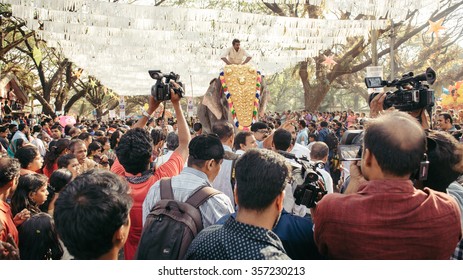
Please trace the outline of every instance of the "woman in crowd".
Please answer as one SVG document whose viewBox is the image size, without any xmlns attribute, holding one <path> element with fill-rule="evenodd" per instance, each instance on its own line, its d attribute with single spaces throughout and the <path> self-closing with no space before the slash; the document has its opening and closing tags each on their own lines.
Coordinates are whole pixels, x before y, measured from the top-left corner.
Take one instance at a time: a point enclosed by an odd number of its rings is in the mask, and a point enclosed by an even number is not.
<svg viewBox="0 0 463 280">
<path fill-rule="evenodd" d="M 29 174 L 20 176 L 17 188 L 13 195 L 11 199 L 11 205 L 13 216 L 14 216 L 25 208 L 30 211 L 31 215 L 32 216 L 41 212 L 39 206 L 43 204 L 47 200 L 48 194 L 47 184 L 48 178 L 41 174 L 36 173 L 34 174 Z"/>
<path fill-rule="evenodd" d="M 49 184 L 50 182 L 49 190 L 49 194 L 46 202 L 42 206 L 46 207 L 41 207 L 42 211 L 49 213 L 52 216 L 54 212 L 54 206 L 55 202 L 58 197 L 60 192 L 73 178 L 73 174 L 68 170 L 64 168 L 62 168 L 54 171 L 50 177 Z"/>
<path fill-rule="evenodd" d="M 64 168 L 68 170 L 72 173 L 72 177 L 73 179 L 79 175 L 80 173 L 80 165 L 78 161 L 76 156 L 73 154 L 65 154 L 67 155 L 60 156 L 58 159 L 58 167 L 59 169 Z"/>
<path fill-rule="evenodd" d="M 27 144 L 16 151 L 15 156 L 19 161 L 21 166 L 20 175 L 23 176 L 23 175 L 37 173 L 42 168 L 43 164 L 43 159 L 39 152 L 38 148 L 31 144 Z"/>
<path fill-rule="evenodd" d="M 56 141 L 53 141 L 50 145 L 49 151 L 46 154 L 44 160 L 43 174 L 47 176 L 49 178 L 53 172 L 54 171 L 58 168 L 57 159 L 61 156 L 65 154 L 69 153 L 69 151 L 68 147 L 70 143 L 70 139 L 63 138 Z"/>
<path fill-rule="evenodd" d="M 54 222 L 51 216 L 46 213 L 40 213 L 34 216 L 33 216 L 23 223 L 19 230 L 19 243 L 18 245 L 20 253 L 20 260 L 60 260 L 63 255 L 63 249 L 59 241 Z"/>
</svg>

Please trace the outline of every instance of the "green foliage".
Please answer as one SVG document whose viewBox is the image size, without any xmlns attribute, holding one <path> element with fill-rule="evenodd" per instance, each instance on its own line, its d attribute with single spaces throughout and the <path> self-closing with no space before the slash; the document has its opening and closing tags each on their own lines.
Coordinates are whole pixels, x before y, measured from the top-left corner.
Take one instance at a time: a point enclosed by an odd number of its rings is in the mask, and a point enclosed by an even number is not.
<svg viewBox="0 0 463 280">
<path fill-rule="evenodd" d="M 304 105 L 302 83 L 301 85 L 300 79 L 292 77 L 290 68 L 280 73 L 266 78 L 267 84 L 270 94 L 269 102 L 267 107 L 267 111 L 281 112 L 285 110 L 296 110 L 303 109 Z"/>
</svg>

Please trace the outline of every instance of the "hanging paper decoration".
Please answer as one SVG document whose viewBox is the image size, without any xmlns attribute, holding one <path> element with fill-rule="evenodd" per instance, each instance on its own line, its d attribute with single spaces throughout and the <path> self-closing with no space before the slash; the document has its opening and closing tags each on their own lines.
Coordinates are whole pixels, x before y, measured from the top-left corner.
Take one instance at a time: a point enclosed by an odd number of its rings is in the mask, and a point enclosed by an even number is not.
<svg viewBox="0 0 463 280">
<path fill-rule="evenodd" d="M 40 49 L 35 46 L 34 46 L 32 51 L 32 55 L 34 60 L 37 65 L 40 65 L 42 61 L 42 53 Z"/>
<path fill-rule="evenodd" d="M 430 26 L 428 33 L 434 33 L 438 39 L 439 36 L 439 31 L 442 30 L 446 29 L 446 27 L 442 26 L 442 24 L 444 20 L 444 18 L 442 18 L 436 22 L 434 22 L 430 20 L 428 21 Z"/>
<path fill-rule="evenodd" d="M 110 88 L 122 95 L 147 95 L 154 82 L 147 74 L 147 62 L 158 62 L 158 65 L 151 65 L 167 73 L 173 71 L 181 76 L 184 82 L 192 80 L 193 96 L 203 95 L 207 90 L 211 76 L 224 66 L 220 56 L 225 48 L 231 46 L 231 40 L 237 36 L 241 41 L 241 46 L 253 56 L 251 63 L 265 75 L 271 75 L 310 57 L 318 56 L 319 52 L 338 44 L 346 44 L 348 37 L 363 36 L 371 30 L 384 29 L 389 25 L 388 20 L 331 20 L 284 17 L 246 13 L 229 10 L 218 10 L 137 5 L 128 0 L 120 0 L 115 3 L 107 0 L 55 0 L 51 1 L 6 0 L 2 1 L 11 5 L 13 15 L 25 20 L 28 28 L 35 30 L 38 37 L 46 41 L 48 46 L 61 48 L 65 56 Z M 326 9 L 334 8 L 382 17 L 393 18 L 406 15 L 407 11 L 404 6 L 414 9 L 434 7 L 436 0 L 405 0 L 401 1 L 385 0 L 361 0 L 357 1 L 333 0 L 310 0 L 311 5 L 325 4 Z M 267 3 L 286 4 L 302 3 L 296 0 L 268 0 Z M 248 0 L 257 3 L 262 1 Z"/>
<path fill-rule="evenodd" d="M 78 70 L 73 72 L 73 77 L 78 78 L 76 79 L 80 79 L 81 76 L 83 72 L 83 70 L 84 69 L 80 68 Z"/>
<path fill-rule="evenodd" d="M 442 86 L 442 93 L 447 95 L 451 93 L 450 92 L 449 89 L 444 88 L 444 86 Z"/>
<path fill-rule="evenodd" d="M 324 55 L 323 55 L 325 59 L 322 63 L 322 64 L 326 66 L 331 67 L 337 64 L 336 60 L 335 62 L 334 59 L 334 54 L 329 56 L 328 57 Z"/>
</svg>

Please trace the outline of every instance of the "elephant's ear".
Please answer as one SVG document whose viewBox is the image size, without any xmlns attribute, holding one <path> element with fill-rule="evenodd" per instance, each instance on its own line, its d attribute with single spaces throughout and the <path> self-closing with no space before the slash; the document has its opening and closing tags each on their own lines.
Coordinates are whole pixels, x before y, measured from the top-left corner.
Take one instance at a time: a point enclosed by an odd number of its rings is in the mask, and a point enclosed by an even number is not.
<svg viewBox="0 0 463 280">
<path fill-rule="evenodd" d="M 269 101 L 270 93 L 268 90 L 264 76 L 262 76 L 261 87 L 261 94 L 259 104 L 259 117 L 262 118 L 263 118 L 265 113 L 268 102 Z"/>
<path fill-rule="evenodd" d="M 217 78 L 214 78 L 210 83 L 210 85 L 203 98 L 202 104 L 206 106 L 214 115 L 217 119 L 222 119 L 222 106 L 223 106 L 220 102 L 220 98 L 216 95 L 220 94 L 220 90 L 219 86 L 220 86 Z"/>
</svg>

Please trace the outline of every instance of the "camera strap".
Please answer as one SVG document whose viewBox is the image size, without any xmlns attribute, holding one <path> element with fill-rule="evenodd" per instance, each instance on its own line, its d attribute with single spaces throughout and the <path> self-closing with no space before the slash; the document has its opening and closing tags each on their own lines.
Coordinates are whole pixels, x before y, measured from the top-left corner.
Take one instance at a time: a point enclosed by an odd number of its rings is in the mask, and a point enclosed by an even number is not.
<svg viewBox="0 0 463 280">
<path fill-rule="evenodd" d="M 429 167 L 429 162 L 427 156 L 427 155 L 425 152 L 423 159 L 420 164 L 419 174 L 418 175 L 418 179 L 419 181 L 423 181 L 427 180 Z"/>
</svg>

